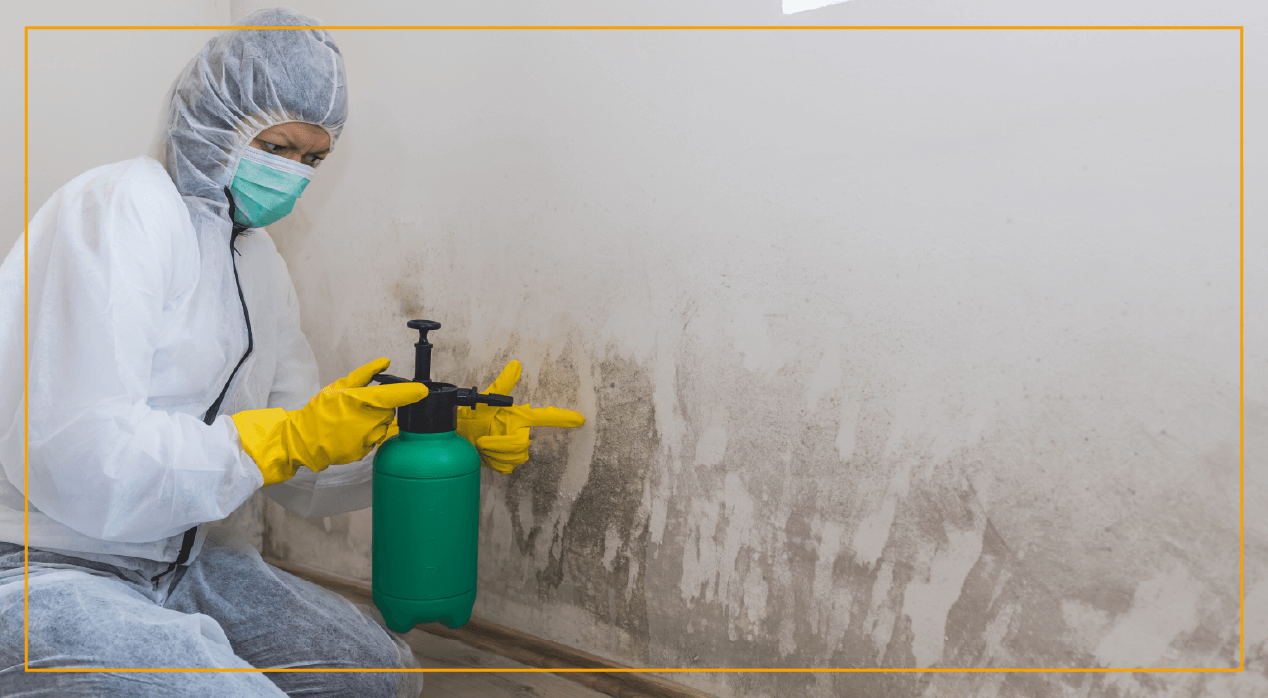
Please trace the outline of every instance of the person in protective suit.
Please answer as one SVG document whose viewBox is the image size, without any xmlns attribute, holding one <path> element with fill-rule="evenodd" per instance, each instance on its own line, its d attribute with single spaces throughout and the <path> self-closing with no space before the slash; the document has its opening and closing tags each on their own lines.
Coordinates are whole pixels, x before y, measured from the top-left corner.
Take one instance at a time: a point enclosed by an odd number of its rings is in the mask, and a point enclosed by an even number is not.
<svg viewBox="0 0 1268 698">
<path fill-rule="evenodd" d="M 253 546 L 227 529 L 207 524 L 224 519 L 257 490 L 302 516 L 322 516 L 369 507 L 372 449 L 394 431 L 393 409 L 425 397 L 422 384 L 368 385 L 389 362 L 379 358 L 321 390 L 314 356 L 300 328 L 297 299 L 286 266 L 263 227 L 287 214 L 340 136 L 348 111 L 343 58 L 329 34 L 313 20 L 287 10 L 264 10 L 245 18 L 239 25 L 291 28 L 230 30 L 212 39 L 185 69 L 172 89 L 163 135 L 165 165 L 145 157 L 96 168 L 73 180 L 49 198 L 0 267 L 0 618 L 0 696 L 418 696 L 421 672 L 97 672 L 37 673 L 24 671 L 24 619 L 29 621 L 29 667 L 36 669 L 97 668 L 416 668 L 410 648 L 373 613 L 265 563 Z M 577 426 L 585 420 L 574 411 L 522 406 L 464 411 L 459 431 L 475 444 L 485 464 L 506 473 L 527 459 L 529 425 Z M 514 361 L 493 386 L 508 393 L 520 374 Z M 24 608 L 24 529 L 29 541 L 29 608 Z M 25 335 L 29 372 L 23 376 Z"/>
</svg>

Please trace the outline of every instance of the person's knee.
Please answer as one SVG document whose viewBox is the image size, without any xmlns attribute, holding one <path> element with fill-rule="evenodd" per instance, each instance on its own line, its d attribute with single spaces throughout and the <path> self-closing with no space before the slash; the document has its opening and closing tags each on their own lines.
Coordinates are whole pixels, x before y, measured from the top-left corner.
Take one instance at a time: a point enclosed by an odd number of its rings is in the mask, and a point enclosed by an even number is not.
<svg viewBox="0 0 1268 698">
<path fill-rule="evenodd" d="M 287 693 L 320 696 L 355 696 L 369 698 L 392 698 L 412 691 L 409 687 L 402 692 L 402 686 L 415 686 L 421 679 L 421 675 L 404 672 L 341 672 L 268 673 L 269 678 Z M 339 639 L 327 638 L 332 642 L 310 659 L 293 662 L 291 666 L 303 665 L 314 668 L 368 669 L 401 669 L 413 664 L 412 657 L 403 657 L 402 652 L 408 652 L 408 648 L 399 649 L 387 632 L 372 622 L 368 622 L 353 635 L 345 635 Z"/>
<path fill-rule="evenodd" d="M 31 576 L 28 589 L 29 607 L 24 609 L 22 583 L 0 584 L 0 695 L 113 696 L 229 695 L 246 697 L 281 696 L 277 688 L 259 673 L 183 672 L 25 672 L 24 649 L 28 637 L 30 666 L 39 669 L 166 668 L 249 669 L 249 665 L 235 655 L 215 622 L 208 618 L 190 616 L 162 608 L 144 599 L 123 583 L 79 571 L 65 570 Z"/>
<path fill-rule="evenodd" d="M 357 645 L 354 650 L 358 656 L 358 660 L 362 666 L 381 668 L 400 668 L 404 667 L 402 652 L 385 630 L 371 624 L 371 632 L 367 633 Z"/>
</svg>

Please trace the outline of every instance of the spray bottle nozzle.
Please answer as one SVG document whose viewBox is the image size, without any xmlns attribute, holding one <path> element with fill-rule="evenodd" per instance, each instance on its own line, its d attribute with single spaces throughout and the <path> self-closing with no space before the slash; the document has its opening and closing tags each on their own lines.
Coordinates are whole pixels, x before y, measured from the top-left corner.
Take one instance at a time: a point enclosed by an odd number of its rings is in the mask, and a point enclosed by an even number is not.
<svg viewBox="0 0 1268 698">
<path fill-rule="evenodd" d="M 462 388 L 457 390 L 456 402 L 457 406 L 476 407 L 477 403 L 484 403 L 491 406 L 511 406 L 515 403 L 513 397 L 496 394 L 481 394 L 475 386 L 469 389 Z"/>
</svg>

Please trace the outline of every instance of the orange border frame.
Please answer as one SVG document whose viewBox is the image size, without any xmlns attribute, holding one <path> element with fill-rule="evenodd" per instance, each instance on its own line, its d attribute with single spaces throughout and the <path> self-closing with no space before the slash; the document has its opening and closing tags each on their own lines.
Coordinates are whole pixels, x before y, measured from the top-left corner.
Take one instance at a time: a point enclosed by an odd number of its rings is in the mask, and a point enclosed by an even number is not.
<svg viewBox="0 0 1268 698">
<path fill-rule="evenodd" d="M 1027 673 L 1062 674 L 1157 673 L 1228 673 L 1246 670 L 1245 606 L 1246 564 L 1246 514 L 1245 495 L 1246 459 L 1245 378 L 1246 344 L 1245 322 L 1246 158 L 1245 28 L 1240 25 L 870 25 L 633 25 L 559 25 L 386 25 L 322 25 L 321 29 L 454 29 L 499 30 L 545 29 L 552 30 L 603 29 L 626 30 L 751 30 L 755 29 L 818 30 L 864 29 L 881 30 L 1071 30 L 1184 30 L 1188 29 L 1231 30 L 1238 32 L 1238 115 L 1239 303 L 1238 380 L 1240 489 L 1239 494 L 1239 666 L 1223 669 L 1120 669 L 954 668 L 940 665 L 925 669 L 894 668 L 774 669 L 684 669 L 672 668 L 644 669 L 264 669 L 30 669 L 29 526 L 30 503 L 23 483 L 23 670 L 35 673 L 97 673 L 101 671 L 128 671 L 134 673 L 171 673 L 177 671 L 232 673 L 254 673 L 258 671 L 330 673 L 337 671 L 374 671 L 378 673 L 426 673 L 444 674 L 513 673 L 696 674 L 727 673 L 986 674 Z M 28 25 L 23 29 L 23 257 L 23 278 L 29 278 L 27 251 L 27 222 L 30 216 L 29 190 L 30 152 L 29 132 L 30 104 L 30 29 L 192 29 L 215 30 L 252 29 L 309 29 L 305 27 L 264 27 L 155 25 Z M 23 376 L 30 377 L 29 326 L 27 289 L 23 282 Z M 27 438 L 27 377 L 23 380 L 23 443 Z M 29 479 L 29 461 L 23 458 L 23 479 Z"/>
</svg>

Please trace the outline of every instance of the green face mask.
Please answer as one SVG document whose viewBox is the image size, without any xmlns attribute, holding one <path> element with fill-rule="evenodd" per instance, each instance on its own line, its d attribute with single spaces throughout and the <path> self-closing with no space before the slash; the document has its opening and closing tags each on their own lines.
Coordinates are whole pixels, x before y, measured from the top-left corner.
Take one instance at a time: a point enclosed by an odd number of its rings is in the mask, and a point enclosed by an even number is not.
<svg viewBox="0 0 1268 698">
<path fill-rule="evenodd" d="M 234 217 L 236 223 L 253 228 L 266 226 L 289 214 L 315 172 L 312 167 L 248 146 L 240 159 L 230 190 L 234 194 L 236 207 Z"/>
</svg>

